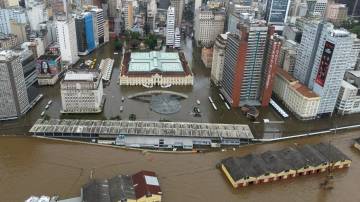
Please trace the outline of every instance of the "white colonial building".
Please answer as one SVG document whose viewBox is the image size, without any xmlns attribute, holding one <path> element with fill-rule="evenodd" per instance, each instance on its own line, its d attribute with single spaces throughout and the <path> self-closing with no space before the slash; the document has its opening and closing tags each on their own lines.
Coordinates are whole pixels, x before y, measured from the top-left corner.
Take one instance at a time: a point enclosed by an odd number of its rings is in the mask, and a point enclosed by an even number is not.
<svg viewBox="0 0 360 202">
<path fill-rule="evenodd" d="M 125 53 L 121 65 L 120 82 L 119 80 L 120 85 L 142 85 L 147 87 L 151 87 L 157 85 L 163 86 L 176 85 L 193 85 L 193 75 L 190 69 L 183 53 L 171 52 L 163 52 L 153 51 L 151 52 L 147 52 Z"/>
<path fill-rule="evenodd" d="M 104 101 L 102 77 L 101 73 L 95 72 L 83 72 L 79 73 L 73 72 L 67 72 L 64 79 L 61 83 L 61 92 L 62 108 L 61 113 L 101 113 Z"/>
</svg>

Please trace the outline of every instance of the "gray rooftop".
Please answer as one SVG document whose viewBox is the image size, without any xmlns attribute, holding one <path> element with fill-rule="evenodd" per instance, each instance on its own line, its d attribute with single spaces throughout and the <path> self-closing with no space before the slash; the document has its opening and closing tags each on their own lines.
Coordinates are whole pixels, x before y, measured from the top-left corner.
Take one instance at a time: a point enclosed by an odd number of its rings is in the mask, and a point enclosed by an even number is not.
<svg viewBox="0 0 360 202">
<path fill-rule="evenodd" d="M 224 124 L 202 123 L 178 122 L 166 122 L 144 121 L 132 121 L 122 120 L 118 121 L 106 120 L 105 121 L 99 120 L 86 120 L 64 119 L 49 119 L 51 120 L 38 119 L 29 132 L 34 133 L 53 133 L 84 134 L 98 134 L 117 135 L 121 134 L 126 135 L 153 136 L 162 136 L 185 137 L 219 138 L 250 139 L 254 138 L 248 125 L 234 124 Z"/>
<path fill-rule="evenodd" d="M 320 143 L 315 145 L 304 145 L 304 146 L 295 148 L 291 147 L 276 151 L 268 151 L 258 155 L 252 154 L 240 157 L 230 157 L 222 160 L 221 162 L 226 168 L 235 181 L 248 177 L 258 177 L 270 173 L 280 173 L 289 170 L 297 170 L 305 167 L 306 166 L 312 166 L 316 167 L 324 163 L 331 162 L 332 163 L 345 160 L 352 160 L 331 144 Z"/>
</svg>

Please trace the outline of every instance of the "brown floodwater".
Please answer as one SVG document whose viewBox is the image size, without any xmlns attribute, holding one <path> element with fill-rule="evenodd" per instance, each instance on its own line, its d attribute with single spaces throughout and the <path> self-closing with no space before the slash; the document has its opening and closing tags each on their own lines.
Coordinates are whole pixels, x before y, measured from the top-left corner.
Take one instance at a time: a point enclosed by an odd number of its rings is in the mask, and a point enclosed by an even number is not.
<svg viewBox="0 0 360 202">
<path fill-rule="evenodd" d="M 95 177 L 100 179 L 112 177 L 117 174 L 131 174 L 143 169 L 155 171 L 159 178 L 163 193 L 164 202 L 193 202 L 224 201 L 228 202 L 237 201 L 302 202 L 307 201 L 328 202 L 360 202 L 360 152 L 351 147 L 353 138 L 360 136 L 357 132 L 348 132 L 344 134 L 339 134 L 331 139 L 333 143 L 354 161 L 349 169 L 335 171 L 334 189 L 329 191 L 320 190 L 320 183 L 325 179 L 325 175 L 312 175 L 268 184 L 256 185 L 238 190 L 234 190 L 215 166 L 221 159 L 234 155 L 242 155 L 252 152 L 259 153 L 271 149 L 276 150 L 297 143 L 302 144 L 306 143 L 329 142 L 329 136 L 318 136 L 273 143 L 246 146 L 235 151 L 217 152 L 199 154 L 180 154 L 144 153 L 137 151 L 126 151 L 121 149 L 51 140 L 28 137 L 0 137 L 0 201 L 10 202 L 21 201 L 33 194 L 59 195 L 63 198 L 78 196 L 80 192 L 80 187 L 89 180 L 90 172 L 94 170 Z"/>
</svg>

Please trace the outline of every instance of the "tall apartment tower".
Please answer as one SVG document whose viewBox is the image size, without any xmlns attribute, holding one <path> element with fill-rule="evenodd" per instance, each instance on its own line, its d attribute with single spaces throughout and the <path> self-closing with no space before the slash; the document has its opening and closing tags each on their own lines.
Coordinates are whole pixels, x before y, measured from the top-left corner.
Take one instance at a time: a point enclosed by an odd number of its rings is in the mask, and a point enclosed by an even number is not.
<svg viewBox="0 0 360 202">
<path fill-rule="evenodd" d="M 70 64 L 75 64 L 78 60 L 79 59 L 78 54 L 77 39 L 76 35 L 75 22 L 74 18 L 67 18 L 69 19 L 61 20 L 57 20 L 56 22 L 57 34 L 58 41 L 60 48 L 61 57 L 62 61 L 64 61 Z"/>
<path fill-rule="evenodd" d="M 133 1 L 131 0 L 124 0 L 123 5 L 123 11 L 122 13 L 124 17 L 125 29 L 125 30 L 129 30 L 132 29 L 134 21 L 133 10 Z"/>
<path fill-rule="evenodd" d="M 307 0 L 307 15 L 310 16 L 321 16 L 321 17 L 325 15 L 327 6 L 328 0 Z"/>
<path fill-rule="evenodd" d="M 94 33 L 94 20 L 93 15 L 89 12 L 85 12 L 75 17 L 76 34 L 78 51 L 79 56 L 80 55 L 86 55 L 92 51 L 96 48 L 96 33 Z"/>
<path fill-rule="evenodd" d="M 224 62 L 225 54 L 225 49 L 227 41 L 227 38 L 228 34 L 220 34 L 216 39 L 214 46 L 213 53 L 212 65 L 211 70 L 211 80 L 218 86 L 220 85 L 223 77 Z"/>
<path fill-rule="evenodd" d="M 168 8 L 167 15 L 166 32 L 166 45 L 169 46 L 174 46 L 175 40 L 175 8 L 171 6 Z"/>
<path fill-rule="evenodd" d="M 266 43 L 267 39 L 268 28 L 265 21 L 261 20 L 248 20 L 239 25 L 240 35 L 230 34 L 228 36 L 226 47 L 224 63 L 224 69 L 222 83 L 222 91 L 225 97 L 232 107 L 238 107 L 246 104 L 253 105 L 260 105 L 261 88 L 262 80 L 262 69 Z"/>
<path fill-rule="evenodd" d="M 267 3 L 266 7 L 265 20 L 269 23 L 267 24 L 281 25 L 285 23 L 286 22 L 290 6 L 290 4 L 291 0 L 268 0 Z"/>
<path fill-rule="evenodd" d="M 15 55 L 12 51 L 0 51 L 0 72 L 1 70 L 0 79 L 0 83 L 1 87 L 0 92 L 0 120 L 12 119 L 17 118 L 27 112 L 30 107 L 28 97 L 25 81 L 23 69 L 19 56 Z"/>
<path fill-rule="evenodd" d="M 314 20 L 306 23 L 304 26 L 301 42 L 298 48 L 295 66 L 294 73 L 294 77 L 304 84 L 308 86 L 311 72 L 311 67 L 313 67 L 317 49 L 319 42 L 321 34 L 323 31 L 324 27 L 331 26 L 331 25 L 318 20 Z"/>
<path fill-rule="evenodd" d="M 180 27 L 181 25 L 182 17 L 184 9 L 184 0 L 170 0 L 170 2 L 171 6 L 175 8 L 175 25 L 176 27 Z"/>
<path fill-rule="evenodd" d="M 262 77 L 261 98 L 261 106 L 266 108 L 269 104 L 271 98 L 273 86 L 273 83 L 276 72 L 279 66 L 279 58 L 280 52 L 282 45 L 282 39 L 276 34 L 275 33 L 275 27 L 270 27 L 269 30 L 268 37 L 268 41 L 266 53 L 264 60 L 265 61 L 263 73 Z"/>
<path fill-rule="evenodd" d="M 350 33 L 344 29 L 338 30 L 332 28 L 334 27 L 326 27 L 322 33 L 316 53 L 315 61 L 311 73 L 310 81 L 308 86 L 311 89 L 321 97 L 318 111 L 318 115 L 325 115 L 332 114 L 334 110 L 339 92 L 345 72 L 351 62 L 353 41 L 354 40 Z"/>
<path fill-rule="evenodd" d="M 93 14 L 94 18 L 94 22 L 96 30 L 96 44 L 97 46 L 103 44 L 104 42 L 104 25 L 105 27 L 104 13 L 103 9 L 95 8 L 91 9 L 91 11 Z"/>
<path fill-rule="evenodd" d="M 71 8 L 69 0 L 52 0 L 52 9 L 53 15 L 55 19 L 62 18 L 68 18 L 71 11 Z"/>
</svg>

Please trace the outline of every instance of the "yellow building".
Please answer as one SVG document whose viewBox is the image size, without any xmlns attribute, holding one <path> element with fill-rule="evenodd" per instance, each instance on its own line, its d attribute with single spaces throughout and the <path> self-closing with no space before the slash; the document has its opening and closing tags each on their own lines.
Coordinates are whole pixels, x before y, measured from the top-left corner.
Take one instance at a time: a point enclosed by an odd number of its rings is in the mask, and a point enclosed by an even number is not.
<svg viewBox="0 0 360 202">
<path fill-rule="evenodd" d="M 258 155 L 251 154 L 241 157 L 230 157 L 221 161 L 220 168 L 233 187 L 236 188 L 247 186 L 253 184 L 257 184 L 264 183 L 291 178 L 298 176 L 306 175 L 323 172 L 330 168 L 336 169 L 349 167 L 352 161 L 348 157 L 335 147 L 329 144 L 320 143 L 315 145 L 306 145 L 294 148 L 292 147 L 286 148 L 279 151 L 268 151 Z"/>
</svg>

